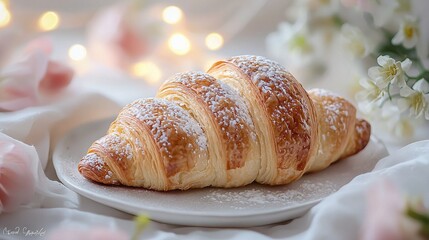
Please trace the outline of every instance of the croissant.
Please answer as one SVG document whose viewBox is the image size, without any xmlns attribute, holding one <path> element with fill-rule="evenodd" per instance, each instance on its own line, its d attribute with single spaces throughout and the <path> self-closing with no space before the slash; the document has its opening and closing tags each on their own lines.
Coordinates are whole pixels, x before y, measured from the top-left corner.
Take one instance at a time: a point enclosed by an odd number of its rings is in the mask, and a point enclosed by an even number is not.
<svg viewBox="0 0 429 240">
<path fill-rule="evenodd" d="M 177 74 L 166 81 L 160 88 L 155 98 L 138 99 L 124 107 L 110 126 L 107 134 L 93 143 L 78 165 L 79 172 L 88 179 L 105 184 L 119 184 L 163 191 L 178 189 L 202 188 L 209 186 L 228 188 L 242 186 L 255 182 L 271 185 L 286 184 L 298 179 L 305 173 L 322 170 L 334 162 L 356 153 L 363 149 L 368 143 L 371 130 L 370 124 L 364 120 L 356 118 L 356 108 L 344 98 L 324 90 L 314 89 L 307 92 L 297 80 L 279 64 L 263 57 L 246 55 L 234 57 L 214 64 L 207 72 L 190 72 Z"/>
</svg>

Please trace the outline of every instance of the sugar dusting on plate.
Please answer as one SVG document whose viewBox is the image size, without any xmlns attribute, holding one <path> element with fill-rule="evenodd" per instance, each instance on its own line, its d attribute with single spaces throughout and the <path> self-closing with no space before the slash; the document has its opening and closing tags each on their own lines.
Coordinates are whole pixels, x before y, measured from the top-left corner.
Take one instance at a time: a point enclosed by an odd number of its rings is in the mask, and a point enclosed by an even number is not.
<svg viewBox="0 0 429 240">
<path fill-rule="evenodd" d="M 275 204 L 279 204 L 286 205 L 284 204 L 296 205 L 311 200 L 316 200 L 328 195 L 336 191 L 335 185 L 329 181 L 319 182 L 315 183 L 311 181 L 306 180 L 302 181 L 292 189 L 285 190 L 282 188 L 277 190 L 276 187 L 267 187 L 267 189 L 262 189 L 258 186 L 247 189 L 234 191 L 226 191 L 223 189 L 213 189 L 206 195 L 202 197 L 202 200 L 207 201 L 207 203 L 220 204 L 225 204 L 225 206 L 234 209 L 247 209 L 250 207 L 256 207 L 260 205 Z"/>
</svg>

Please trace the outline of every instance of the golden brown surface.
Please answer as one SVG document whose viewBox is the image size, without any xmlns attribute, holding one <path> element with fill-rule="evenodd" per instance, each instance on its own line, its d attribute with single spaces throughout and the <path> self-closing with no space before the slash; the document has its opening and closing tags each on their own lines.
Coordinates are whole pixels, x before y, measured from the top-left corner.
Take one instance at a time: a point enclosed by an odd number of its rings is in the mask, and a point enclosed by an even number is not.
<svg viewBox="0 0 429 240">
<path fill-rule="evenodd" d="M 207 160 L 212 163 L 213 170 L 216 177 L 211 185 L 224 187 L 229 186 L 243 185 L 254 181 L 258 171 L 260 155 L 256 146 L 257 142 L 253 124 L 246 105 L 240 98 L 238 94 L 231 89 L 208 74 L 200 72 L 189 72 L 187 73 L 177 74 L 165 82 L 158 92 L 157 97 L 164 98 L 181 105 L 185 109 L 195 118 L 205 131 L 207 138 L 209 155 Z"/>
<path fill-rule="evenodd" d="M 274 131 L 278 161 L 278 167 L 284 169 L 288 168 L 292 165 L 296 165 L 297 170 L 303 170 L 309 158 L 310 148 L 315 144 L 311 140 L 311 131 L 312 127 L 315 123 L 314 113 L 311 112 L 312 107 L 312 103 L 307 94 L 299 82 L 295 80 L 293 76 L 276 63 L 256 56 L 241 56 L 232 58 L 227 60 L 235 65 L 246 74 L 251 81 L 257 86 L 261 97 L 265 106 L 266 113 L 269 118 Z"/>
<path fill-rule="evenodd" d="M 292 181 L 302 176 L 309 160 L 316 148 L 315 141 L 312 137 L 316 136 L 317 129 L 313 127 L 316 123 L 316 118 L 311 101 L 306 92 L 299 82 L 279 64 L 264 58 L 256 56 L 238 56 L 227 60 L 216 63 L 208 72 L 220 80 L 227 78 L 237 81 L 246 81 L 253 86 L 242 90 L 237 89 L 241 94 L 245 98 L 250 102 L 260 98 L 259 106 L 253 109 L 257 116 L 263 115 L 265 120 L 261 120 L 260 123 L 266 125 L 265 130 L 262 126 L 260 131 L 268 133 L 263 145 L 273 147 L 271 155 L 276 161 L 271 163 L 267 163 L 265 167 L 269 173 L 265 174 L 263 172 L 257 182 L 272 184 L 284 184 Z M 237 71 L 241 72 L 238 76 L 233 72 Z M 222 73 L 218 70 L 227 70 Z M 263 175 L 270 175 L 264 178 Z"/>
<path fill-rule="evenodd" d="M 207 74 L 196 72 L 188 73 L 178 74 L 169 80 L 161 87 L 160 92 L 165 88 L 173 87 L 180 88 L 184 91 L 194 95 L 193 101 L 198 101 L 205 109 L 207 114 L 210 114 L 216 123 L 213 127 L 217 128 L 225 149 L 226 153 L 227 169 L 233 169 L 243 167 L 245 158 L 250 147 L 251 136 L 251 127 L 252 123 L 248 116 L 240 117 L 242 108 L 247 111 L 245 106 L 239 107 L 231 93 L 226 90 L 216 79 Z M 162 95 L 157 95 L 161 97 Z"/>
<path fill-rule="evenodd" d="M 356 153 L 363 149 L 369 141 L 370 133 L 370 124 L 364 120 L 356 119 L 356 111 L 353 105 L 344 99 L 326 91 L 317 89 L 307 92 L 295 78 L 280 65 L 270 60 L 255 56 L 238 56 L 214 64 L 208 73 L 192 72 L 178 74 L 166 81 L 160 89 L 156 98 L 138 100 L 126 106 L 111 125 L 107 135 L 94 142 L 78 166 L 80 173 L 89 179 L 106 184 L 121 184 L 129 186 L 138 186 L 158 190 L 198 188 L 209 186 L 226 187 L 242 186 L 255 181 L 260 183 L 273 185 L 286 184 L 300 178 L 305 172 L 322 170 L 338 160 Z"/>
<path fill-rule="evenodd" d="M 311 89 L 309 94 L 313 101 L 319 119 L 318 124 L 319 135 L 318 133 L 318 151 L 312 163 L 309 167 L 308 171 L 317 171 L 325 168 L 335 161 L 354 154 L 363 149 L 369 141 L 370 133 L 370 125 L 364 120 L 356 119 L 356 109 L 352 104 L 343 98 L 325 90 L 319 89 Z"/>
</svg>

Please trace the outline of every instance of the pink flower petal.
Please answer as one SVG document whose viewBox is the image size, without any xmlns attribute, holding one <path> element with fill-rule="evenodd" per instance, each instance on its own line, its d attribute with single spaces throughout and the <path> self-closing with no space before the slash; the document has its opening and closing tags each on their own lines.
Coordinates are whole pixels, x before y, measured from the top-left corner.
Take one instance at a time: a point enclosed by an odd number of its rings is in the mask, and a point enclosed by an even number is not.
<svg viewBox="0 0 429 240">
<path fill-rule="evenodd" d="M 26 55 L 20 60 L 5 67 L 0 74 L 0 85 L 0 110 L 18 110 L 36 104 L 38 97 L 38 89 L 39 83 L 46 71 L 48 62 L 48 56 L 40 51 L 35 51 Z"/>
<path fill-rule="evenodd" d="M 46 37 L 42 37 L 35 39 L 28 43 L 25 49 L 26 52 L 29 53 L 37 51 L 41 51 L 47 55 L 50 55 L 52 52 L 52 41 L 50 38 Z"/>
<path fill-rule="evenodd" d="M 1 207 L 0 212 L 4 211 L 7 212 L 13 211 L 22 204 L 28 203 L 31 199 L 35 191 L 35 179 L 32 162 L 35 161 L 17 146 L 2 139 L 0 141 L 0 199 Z"/>
<path fill-rule="evenodd" d="M 123 54 L 129 58 L 134 59 L 132 58 L 137 58 L 143 55 L 146 49 L 145 45 L 146 45 L 144 39 L 140 38 L 136 31 L 133 30 L 131 26 L 127 25 L 125 20 L 123 18 L 120 25 L 120 29 L 118 29 L 117 34 L 117 41 L 113 42 L 112 43 L 117 45 Z"/>
<path fill-rule="evenodd" d="M 40 103 L 42 94 L 50 94 L 62 89 L 68 85 L 73 78 L 74 72 L 70 67 L 56 61 L 49 60 L 49 55 L 52 50 L 52 45 L 49 39 L 41 38 L 34 41 L 30 42 L 26 49 L 25 53 L 21 59 L 14 63 L 9 64 L 0 74 L 0 110 L 13 111 L 36 105 Z"/>
<path fill-rule="evenodd" d="M 49 61 L 48 63 L 47 70 L 44 77 L 43 78 L 40 82 L 40 86 L 41 90 L 48 91 L 57 91 L 67 86 L 71 81 L 74 75 L 74 70 L 68 66 L 56 61 Z"/>
<path fill-rule="evenodd" d="M 391 182 L 385 180 L 378 182 L 369 189 L 367 196 L 367 206 L 368 206 L 363 226 L 363 233 L 362 240 L 399 240 L 404 239 L 401 229 L 401 222 L 404 217 L 405 202 L 403 197 Z"/>
<path fill-rule="evenodd" d="M 110 229 L 104 228 L 93 228 L 89 233 L 88 240 L 95 240 L 99 239 L 110 240 L 125 240 L 130 238 L 124 232 L 120 231 L 115 231 Z"/>
<path fill-rule="evenodd" d="M 98 60 L 113 67 L 126 68 L 131 63 L 145 54 L 146 54 L 149 49 L 149 38 L 153 37 L 142 33 L 146 27 L 144 22 L 139 23 L 136 15 L 138 12 L 131 6 L 122 4 L 111 7 L 104 10 L 93 19 L 90 25 L 88 34 L 89 42 L 89 49 L 92 55 Z"/>
<path fill-rule="evenodd" d="M 73 229 L 70 225 L 70 227 L 56 229 L 49 235 L 48 240 L 77 240 L 75 239 L 83 240 L 97 240 L 101 239 L 106 240 L 126 240 L 130 238 L 126 233 L 120 230 L 115 230 L 107 228 L 95 226 L 90 229 L 78 229 L 80 228 Z"/>
</svg>

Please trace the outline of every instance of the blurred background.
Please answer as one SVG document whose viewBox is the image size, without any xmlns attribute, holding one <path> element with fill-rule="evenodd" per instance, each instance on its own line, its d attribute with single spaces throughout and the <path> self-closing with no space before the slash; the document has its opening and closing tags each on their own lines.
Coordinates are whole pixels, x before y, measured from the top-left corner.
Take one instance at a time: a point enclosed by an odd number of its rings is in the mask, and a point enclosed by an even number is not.
<svg viewBox="0 0 429 240">
<path fill-rule="evenodd" d="M 19 48 L 23 48 L 35 39 L 49 42 L 51 58 L 69 64 L 75 72 L 72 84 L 104 93 L 109 92 L 112 97 L 124 104 L 138 97 L 154 96 L 158 87 L 170 76 L 178 72 L 197 70 L 203 71 L 208 69 L 215 61 L 236 55 L 251 54 L 267 56 L 266 45 L 266 35 L 276 30 L 278 23 L 284 19 L 287 2 L 279 0 L 270 1 L 262 0 L 239 1 L 241 0 L 201 1 L 194 0 L 181 2 L 173 1 L 110 0 L 88 1 L 60 1 L 38 0 L 29 2 L 24 0 L 0 0 L 1 5 L 0 12 L 0 42 L 1 62 L 7 62 Z M 142 91 L 130 91 L 130 89 L 142 89 Z"/>
<path fill-rule="evenodd" d="M 2 31 L 7 33 L 17 46 L 36 37 L 49 37 L 53 44 L 52 57 L 71 62 L 77 66 L 80 74 L 91 69 L 91 64 L 102 64 L 122 70 L 130 70 L 130 75 L 137 75 L 156 85 L 172 73 L 197 69 L 204 70 L 213 61 L 234 55 L 245 54 L 266 55 L 265 38 L 271 32 L 275 31 L 279 22 L 284 19 L 287 2 L 279 0 L 269 1 L 261 0 L 239 1 L 241 0 L 203 1 L 194 0 L 181 2 L 173 1 L 117 1 L 111 0 L 101 1 L 58 1 L 38 0 L 29 2 L 24 0 L 2 1 L 9 11 L 10 19 L 2 24 Z M 161 72 L 152 76 L 144 75 L 144 70 L 133 68 L 132 64 L 141 62 L 158 70 L 149 72 Z M 85 64 L 78 64 L 77 61 L 85 61 Z"/>
<path fill-rule="evenodd" d="M 260 55 L 276 60 L 286 67 L 306 88 L 321 87 L 340 94 L 358 106 L 360 113 L 369 119 L 379 134 L 389 140 L 408 141 L 429 137 L 429 92 L 421 91 L 421 103 L 415 112 L 408 96 L 399 96 L 408 103 L 406 111 L 402 110 L 392 96 L 399 95 L 399 89 L 381 87 L 369 78 L 367 69 L 377 65 L 377 57 L 401 50 L 394 60 L 400 62 L 410 57 L 414 63 L 407 84 L 412 89 L 419 76 L 429 82 L 429 57 L 427 53 L 429 46 L 429 18 L 425 17 L 429 2 L 422 0 L 396 0 L 386 1 L 364 0 L 304 0 L 300 1 L 266 0 L 175 1 L 111 0 L 73 1 L 33 0 L 0 0 L 0 66 L 4 66 L 13 59 L 17 52 L 34 47 L 43 48 L 54 59 L 72 67 L 74 75 L 70 88 L 91 90 L 105 94 L 123 105 L 139 97 L 154 96 L 159 86 L 174 73 L 195 70 L 206 71 L 215 61 L 232 56 L 245 54 Z M 404 39 L 403 29 L 412 30 L 408 44 L 406 39 L 393 44 L 394 36 L 401 35 Z M 374 85 L 364 84 L 369 79 Z M 425 120 L 424 111 L 428 112 Z"/>
</svg>

